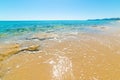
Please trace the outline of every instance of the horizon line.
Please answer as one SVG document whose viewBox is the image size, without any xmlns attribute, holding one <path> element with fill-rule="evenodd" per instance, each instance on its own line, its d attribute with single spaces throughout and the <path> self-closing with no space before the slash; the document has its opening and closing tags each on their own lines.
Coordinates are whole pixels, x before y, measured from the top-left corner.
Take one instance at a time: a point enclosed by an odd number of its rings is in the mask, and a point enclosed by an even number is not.
<svg viewBox="0 0 120 80">
<path fill-rule="evenodd" d="M 118 19 L 119 18 L 120 20 L 120 17 L 113 17 L 109 18 L 95 18 L 83 19 L 9 19 L 3 20 L 5 19 L 1 20 L 0 21 L 71 21 L 73 20 L 76 21 L 74 20 L 79 21 L 92 20 L 96 20 L 107 19 Z"/>
<path fill-rule="evenodd" d="M 27 20 L 28 19 L 24 20 L 25 19 L 21 20 L 0 20 L 1 21 L 70 21 L 75 20 L 73 21 L 77 20 L 75 21 L 81 21 L 85 19 L 61 19 L 49 20 L 45 19 L 47 20 L 31 20 L 33 19 Z M 86 20 L 88 20 L 87 18 Z"/>
</svg>

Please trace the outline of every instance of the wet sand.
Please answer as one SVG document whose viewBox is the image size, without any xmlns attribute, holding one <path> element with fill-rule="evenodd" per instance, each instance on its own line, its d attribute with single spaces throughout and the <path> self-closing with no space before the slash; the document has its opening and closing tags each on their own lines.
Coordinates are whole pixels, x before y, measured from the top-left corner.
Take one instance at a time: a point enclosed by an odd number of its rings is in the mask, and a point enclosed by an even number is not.
<svg viewBox="0 0 120 80">
<path fill-rule="evenodd" d="M 119 65 L 120 59 L 120 37 L 117 33 L 113 34 L 114 33 L 110 34 L 72 34 L 61 37 L 60 39 L 56 38 L 52 39 L 47 36 L 47 40 L 42 41 L 38 42 L 43 44 L 39 45 L 35 44 L 30 40 L 29 42 L 20 44 L 11 44 L 6 46 L 0 45 L 0 46 L 2 53 L 0 56 L 1 58 L 0 74 L 1 80 L 120 80 L 120 63 Z M 21 44 L 22 45 L 28 45 L 27 47 L 26 46 L 21 48 Z M 9 56 L 2 56 L 2 54 L 6 54 Z M 39 37 L 35 38 L 33 38 L 38 40 Z M 31 45 L 27 44 L 31 43 Z M 2 49 L 4 48 L 5 50 Z"/>
</svg>

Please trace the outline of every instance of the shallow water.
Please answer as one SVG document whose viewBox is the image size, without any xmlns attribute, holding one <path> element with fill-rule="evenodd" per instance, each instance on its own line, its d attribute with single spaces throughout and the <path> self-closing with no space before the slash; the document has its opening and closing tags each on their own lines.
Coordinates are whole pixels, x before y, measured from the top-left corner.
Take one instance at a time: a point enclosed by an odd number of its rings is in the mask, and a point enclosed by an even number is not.
<svg viewBox="0 0 120 80">
<path fill-rule="evenodd" d="M 120 78 L 120 63 L 119 65 L 120 59 L 120 42 L 119 23 L 117 22 L 111 22 L 107 23 L 99 22 L 91 22 L 88 27 L 88 22 L 86 26 L 84 25 L 83 29 L 80 28 L 82 24 L 78 22 L 74 22 L 74 28 L 72 23 L 70 22 L 65 22 L 64 21 L 64 26 L 60 26 L 63 23 L 59 23 L 59 27 L 55 28 L 51 30 L 46 28 L 45 31 L 38 31 L 40 30 L 31 33 L 30 29 L 30 33 L 26 34 L 25 32 L 25 35 L 21 34 L 19 36 L 13 35 L 16 37 L 11 37 L 11 35 L 7 35 L 7 37 L 2 37 L 0 47 L 0 76 L 1 80 L 119 80 Z M 53 25 L 53 23 L 49 22 L 49 25 Z M 65 25 L 71 26 L 70 27 L 65 27 Z M 56 25 L 56 22 L 54 22 L 54 25 Z M 28 25 L 35 24 L 33 23 L 32 23 Z M 75 28 L 75 24 L 77 25 Z M 113 23 L 115 27 L 113 27 Z M 44 22 L 45 24 L 48 24 Z M 104 23 L 102 24 L 99 23 Z"/>
</svg>

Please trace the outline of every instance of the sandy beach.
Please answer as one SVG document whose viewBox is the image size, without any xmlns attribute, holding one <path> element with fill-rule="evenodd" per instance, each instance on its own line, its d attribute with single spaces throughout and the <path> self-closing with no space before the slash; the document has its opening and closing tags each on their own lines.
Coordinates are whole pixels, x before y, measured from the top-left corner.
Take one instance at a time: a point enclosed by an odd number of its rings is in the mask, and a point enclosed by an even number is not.
<svg viewBox="0 0 120 80">
<path fill-rule="evenodd" d="M 48 34 L 44 35 L 44 37 L 47 40 L 38 41 L 38 43 L 34 42 L 43 37 L 36 35 L 38 36 L 33 35 L 33 36 L 38 38 L 31 38 L 36 40 L 31 40 L 24 42 L 15 44 L 15 43 L 10 44 L 6 44 L 0 45 L 0 53 L 1 51 L 0 59 L 1 63 L 0 68 L 0 72 L 1 80 L 119 80 L 120 78 L 120 63 L 119 65 L 120 59 L 120 36 L 116 33 L 107 34 L 71 34 L 63 36 L 53 36 L 53 33 L 51 40 Z M 40 44 L 41 42 L 41 45 L 37 45 Z"/>
</svg>

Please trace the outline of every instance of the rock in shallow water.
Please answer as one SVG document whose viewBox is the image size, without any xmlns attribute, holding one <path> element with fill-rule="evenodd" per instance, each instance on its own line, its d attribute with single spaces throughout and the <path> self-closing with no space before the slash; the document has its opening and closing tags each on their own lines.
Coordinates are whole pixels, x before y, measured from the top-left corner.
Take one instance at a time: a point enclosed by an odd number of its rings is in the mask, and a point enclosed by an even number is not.
<svg viewBox="0 0 120 80">
<path fill-rule="evenodd" d="M 58 35 L 53 33 L 38 33 L 34 34 L 31 38 L 31 39 L 35 39 L 42 40 L 50 39 L 58 37 Z"/>
<path fill-rule="evenodd" d="M 37 51 L 40 46 L 38 45 L 40 44 L 34 44 L 29 42 L 29 43 L 15 44 L 5 44 L 0 46 L 0 61 L 4 61 L 2 60 L 6 59 L 11 56 L 15 54 L 17 54 L 22 51 Z"/>
<path fill-rule="evenodd" d="M 18 51 L 19 53 L 19 44 L 9 44 L 5 45 L 1 45 L 0 48 L 0 61 L 1 61 L 10 56 L 17 53 Z"/>
</svg>

